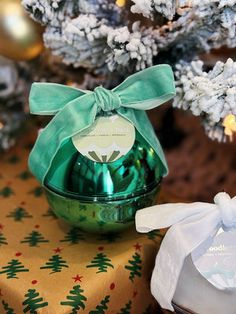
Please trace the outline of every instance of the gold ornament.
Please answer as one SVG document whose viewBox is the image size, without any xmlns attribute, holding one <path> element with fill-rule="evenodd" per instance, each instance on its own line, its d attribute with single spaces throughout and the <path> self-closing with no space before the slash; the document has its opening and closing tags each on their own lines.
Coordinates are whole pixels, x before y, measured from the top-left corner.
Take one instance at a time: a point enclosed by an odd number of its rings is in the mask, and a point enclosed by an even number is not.
<svg viewBox="0 0 236 314">
<path fill-rule="evenodd" d="M 124 7 L 126 3 L 126 0 L 116 0 L 116 5 L 119 7 Z"/>
<path fill-rule="evenodd" d="M 35 22 L 30 18 L 22 6 L 20 0 L 0 0 L 0 54 L 8 58 L 15 60 L 29 60 L 34 58 L 38 56 L 43 49 L 42 32 L 42 28 Z"/>
<path fill-rule="evenodd" d="M 224 129 L 225 127 L 224 133 L 230 137 L 230 141 L 234 140 L 233 139 L 233 136 L 236 131 L 236 117 L 232 114 L 227 115 L 224 119 L 223 124 Z"/>
</svg>

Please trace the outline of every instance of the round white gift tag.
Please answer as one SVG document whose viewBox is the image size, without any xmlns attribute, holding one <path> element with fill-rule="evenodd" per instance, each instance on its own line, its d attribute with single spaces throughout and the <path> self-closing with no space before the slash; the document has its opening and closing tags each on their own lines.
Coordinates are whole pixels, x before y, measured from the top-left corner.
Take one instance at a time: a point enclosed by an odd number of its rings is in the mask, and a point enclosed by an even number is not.
<svg viewBox="0 0 236 314">
<path fill-rule="evenodd" d="M 216 236 L 211 239 L 212 243 L 205 243 L 195 250 L 192 254 L 192 259 L 195 266 L 202 276 L 206 278 L 209 282 L 219 289 L 236 288 L 236 230 L 232 230 L 226 232 L 221 228 L 218 232 Z"/>
<path fill-rule="evenodd" d="M 135 139 L 135 128 L 129 121 L 118 115 L 110 115 L 112 116 L 98 117 L 92 126 L 81 132 L 75 135 L 72 139 L 73 144 L 80 153 L 90 159 L 97 162 L 104 162 L 102 163 L 112 162 L 119 159 L 130 151 L 134 143 Z"/>
</svg>

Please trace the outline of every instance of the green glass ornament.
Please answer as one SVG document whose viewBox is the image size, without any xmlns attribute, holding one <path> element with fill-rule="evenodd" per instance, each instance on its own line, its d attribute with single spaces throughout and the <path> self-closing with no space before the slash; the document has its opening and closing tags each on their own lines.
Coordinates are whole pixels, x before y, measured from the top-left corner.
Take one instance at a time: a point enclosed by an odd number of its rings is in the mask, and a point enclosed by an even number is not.
<svg viewBox="0 0 236 314">
<path fill-rule="evenodd" d="M 117 232 L 128 228 L 134 224 L 134 219 L 135 213 L 138 209 L 153 205 L 159 188 L 164 169 L 162 164 L 159 158 L 152 148 L 136 130 L 136 135 L 134 145 L 128 153 L 117 160 L 113 162 L 103 163 L 93 161 L 79 153 L 73 144 L 71 139 L 66 142 L 59 150 L 53 162 L 45 181 L 46 193 L 49 203 L 57 216 L 62 218 L 71 224 L 79 227 L 83 230 L 96 233 Z"/>
<path fill-rule="evenodd" d="M 168 173 L 168 169 L 162 148 L 149 121 L 145 111 L 159 106 L 175 96 L 175 87 L 173 73 L 169 65 L 157 65 L 138 72 L 126 78 L 122 83 L 111 90 L 98 86 L 92 91 L 85 91 L 69 86 L 52 83 L 33 83 L 30 93 L 30 109 L 32 114 L 50 115 L 54 116 L 47 126 L 39 135 L 29 157 L 29 167 L 32 172 L 45 188 L 50 205 L 57 215 L 72 224 L 86 231 L 99 232 L 119 231 L 128 227 L 134 223 L 134 216 L 137 209 L 152 205 L 160 185 L 161 178 Z M 107 119 L 98 115 L 110 115 Z"/>
</svg>

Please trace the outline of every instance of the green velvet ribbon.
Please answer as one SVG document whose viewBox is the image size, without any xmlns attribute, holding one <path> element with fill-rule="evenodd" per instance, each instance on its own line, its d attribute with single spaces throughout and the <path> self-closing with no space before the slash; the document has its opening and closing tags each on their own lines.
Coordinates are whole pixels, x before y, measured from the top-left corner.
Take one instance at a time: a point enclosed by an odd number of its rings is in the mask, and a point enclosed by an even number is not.
<svg viewBox="0 0 236 314">
<path fill-rule="evenodd" d="M 132 123 L 136 129 L 151 146 L 159 157 L 163 165 L 163 175 L 167 175 L 168 169 L 162 149 L 149 120 L 144 110 L 151 109 L 160 105 L 174 97 L 175 91 L 173 73 L 169 65 L 158 65 L 146 69 L 130 76 L 119 85 L 112 90 L 108 90 L 100 86 L 95 88 L 94 91 L 83 91 L 79 89 L 54 83 L 33 83 L 30 94 L 30 109 L 32 114 L 49 115 L 54 115 L 54 117 L 44 129 L 40 133 L 29 157 L 29 167 L 38 180 L 43 184 L 46 176 L 59 149 L 65 141 L 70 140 L 73 136 L 91 126 L 94 122 L 99 111 L 111 111 L 115 112 Z"/>
</svg>

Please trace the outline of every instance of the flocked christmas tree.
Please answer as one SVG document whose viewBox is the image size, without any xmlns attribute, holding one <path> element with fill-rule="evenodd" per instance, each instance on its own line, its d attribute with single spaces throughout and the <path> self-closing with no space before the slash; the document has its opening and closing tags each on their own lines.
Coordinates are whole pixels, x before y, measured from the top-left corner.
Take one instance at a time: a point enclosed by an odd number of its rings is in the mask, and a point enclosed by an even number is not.
<svg viewBox="0 0 236 314">
<path fill-rule="evenodd" d="M 139 253 L 138 255 L 137 251 L 132 257 L 132 259 L 128 261 L 129 264 L 124 267 L 128 270 L 129 270 L 130 273 L 129 278 L 132 282 L 136 276 L 141 277 L 141 268 L 142 270 L 141 262 L 141 258 Z"/>
<path fill-rule="evenodd" d="M 82 240 L 84 240 L 84 236 L 82 232 L 81 234 L 81 230 L 77 227 L 72 227 L 66 235 L 64 239 L 60 240 L 60 242 L 69 242 L 71 244 L 77 244 Z"/>
<path fill-rule="evenodd" d="M 8 303 L 3 300 L 2 299 L 2 304 L 6 314 L 16 314 L 14 310 L 10 307 Z"/>
<path fill-rule="evenodd" d="M 7 245 L 7 241 L 5 237 L 1 232 L 0 235 L 0 246 L 3 245 Z"/>
<path fill-rule="evenodd" d="M 203 124 L 208 135 L 213 139 L 220 141 L 224 141 L 227 134 L 230 138 L 236 130 L 236 126 L 234 116 L 232 123 L 227 126 L 224 118 L 230 115 L 236 115 L 236 107 L 235 105 L 236 95 L 235 91 L 236 87 L 236 62 L 229 58 L 226 63 L 218 61 L 211 71 L 207 72 L 203 70 L 204 63 L 200 60 L 194 61 L 188 64 L 183 61 L 176 65 L 177 89 L 177 93 L 173 104 L 175 107 L 182 108 L 186 110 L 191 110 L 194 115 L 199 115 L 203 117 Z"/>
<path fill-rule="evenodd" d="M 13 260 L 9 261 L 7 265 L 2 267 L 2 270 L 0 271 L 0 275 L 2 274 L 6 274 L 8 279 L 18 278 L 17 275 L 18 273 L 23 272 L 28 272 L 29 270 L 30 269 L 26 269 L 22 263 L 18 260 L 12 259 Z"/>
<path fill-rule="evenodd" d="M 94 258 L 89 265 L 85 266 L 88 268 L 98 268 L 98 269 L 97 273 L 106 272 L 108 268 L 114 268 L 114 267 L 110 262 L 112 261 L 103 253 L 98 253 Z"/>
<path fill-rule="evenodd" d="M 24 208 L 20 207 L 19 207 L 14 210 L 8 215 L 7 216 L 7 217 L 11 217 L 12 218 L 16 221 L 21 221 L 25 218 L 32 218 L 32 214 L 31 216 Z"/>
<path fill-rule="evenodd" d="M 125 305 L 120 311 L 118 314 L 130 314 L 131 313 L 132 301 L 131 300 L 126 304 Z"/>
<path fill-rule="evenodd" d="M 50 269 L 52 270 L 51 274 L 57 272 L 61 272 L 62 268 L 66 268 L 70 267 L 68 266 L 66 261 L 62 259 L 62 257 L 60 255 L 56 254 L 55 256 L 54 254 L 44 266 L 40 267 L 40 269 Z"/>
<path fill-rule="evenodd" d="M 178 95 L 174 105 L 184 109 L 190 109 L 193 113 L 202 117 L 207 134 L 214 139 L 225 140 L 224 119 L 229 114 L 236 115 L 236 103 L 233 95 L 236 84 L 234 65 L 231 72 L 227 64 L 218 63 L 212 72 L 204 72 L 200 63 L 190 63 L 194 60 L 198 59 L 199 55 L 221 47 L 236 48 L 236 30 L 235 26 L 236 6 L 235 1 L 217 0 L 202 1 L 198 0 L 183 0 L 179 1 L 171 0 L 134 0 L 128 1 L 102 0 L 65 1 L 61 0 L 22 0 L 22 3 L 34 19 L 45 26 L 44 40 L 46 46 L 52 50 L 53 54 L 61 56 L 64 62 L 75 67 L 85 67 L 89 72 L 106 74 L 109 79 L 105 80 L 114 85 L 120 76 L 125 76 L 130 72 L 134 72 L 154 64 L 167 63 L 172 65 L 176 73 L 176 81 L 178 88 Z M 216 77 L 219 73 L 224 83 L 221 87 Z M 231 130 L 236 127 L 233 120 Z M 215 115 L 210 114 L 215 107 Z"/>
<path fill-rule="evenodd" d="M 42 308 L 48 306 L 48 302 L 45 302 L 42 297 L 40 297 L 38 292 L 34 289 L 29 289 L 25 295 L 25 299 L 22 304 L 24 307 L 23 313 L 37 314 L 38 312 L 37 310 Z"/>
<path fill-rule="evenodd" d="M 81 289 L 80 285 L 77 285 L 73 287 L 73 288 L 70 292 L 70 294 L 66 297 L 67 301 L 63 301 L 59 304 L 72 307 L 72 309 L 71 314 L 76 314 L 79 310 L 80 308 L 85 309 L 85 301 L 87 301 L 87 298 L 82 294 L 84 291 L 85 290 Z"/>
<path fill-rule="evenodd" d="M 88 313 L 91 314 L 105 314 L 107 309 L 108 309 L 108 306 L 107 306 L 110 300 L 110 296 L 108 294 L 100 303 L 100 304 L 96 306 L 96 310 L 93 310 Z"/>
<path fill-rule="evenodd" d="M 49 242 L 49 241 L 45 239 L 42 235 L 42 234 L 37 231 L 32 231 L 29 235 L 24 238 L 25 239 L 20 242 L 23 243 L 28 243 L 30 247 L 38 246 L 39 243 L 42 243 Z"/>
<path fill-rule="evenodd" d="M 0 56 L 0 86 L 1 84 L 0 93 L 0 121 L 1 125 L 0 132 L 0 151 L 2 150 L 9 149 L 15 142 L 15 138 L 19 132 L 25 117 L 24 114 L 25 97 L 26 83 L 22 76 L 26 74 L 23 68 L 25 66 L 16 63 Z M 4 42 L 3 34 L 2 32 L 1 43 L 1 47 L 9 45 L 9 43 Z M 1 5 L 1 10 L 5 10 L 2 7 Z"/>
</svg>

